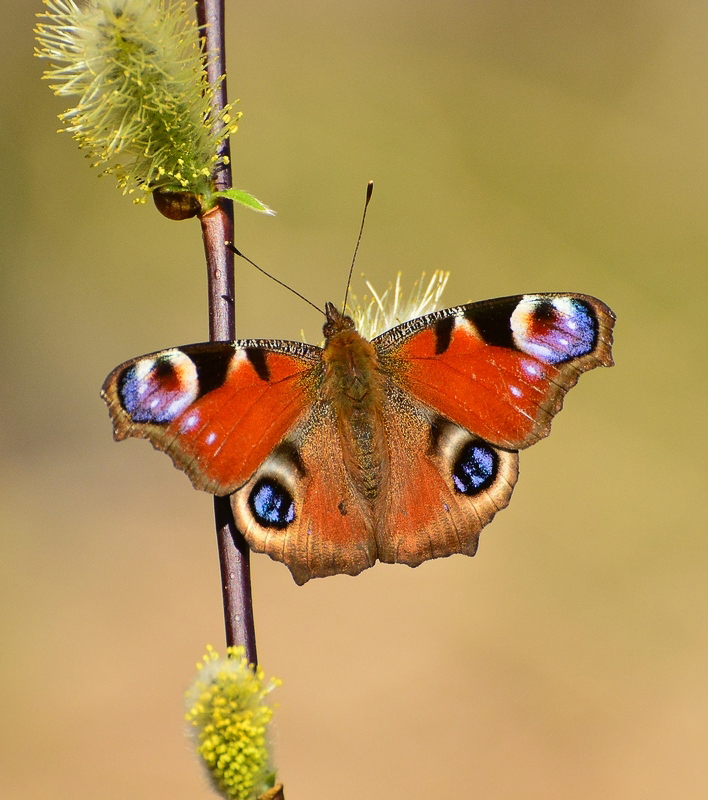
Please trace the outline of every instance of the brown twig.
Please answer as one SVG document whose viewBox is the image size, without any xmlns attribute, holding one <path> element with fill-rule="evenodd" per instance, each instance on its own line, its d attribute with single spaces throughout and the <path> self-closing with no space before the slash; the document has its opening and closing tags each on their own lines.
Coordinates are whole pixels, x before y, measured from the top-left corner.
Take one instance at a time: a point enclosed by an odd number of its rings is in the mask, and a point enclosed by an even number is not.
<svg viewBox="0 0 708 800">
<path fill-rule="evenodd" d="M 244 645 L 248 661 L 256 665 L 257 659 L 251 588 L 249 549 L 242 535 L 236 528 L 228 497 L 215 497 L 214 503 L 223 597 L 227 646 Z M 234 254 L 223 245 L 227 241 L 233 241 L 233 203 L 229 200 L 221 199 L 216 207 L 201 218 L 203 240 L 207 265 L 209 306 L 209 334 L 212 341 L 235 339 L 234 287 Z M 224 48 L 224 0 L 197 0 L 197 19 L 206 60 L 209 83 L 219 86 L 214 100 L 218 110 L 226 106 L 226 75 Z M 231 187 L 231 169 L 227 161 L 216 176 L 216 189 L 221 190 Z M 222 155 L 229 156 L 229 143 L 227 139 L 222 146 Z"/>
</svg>

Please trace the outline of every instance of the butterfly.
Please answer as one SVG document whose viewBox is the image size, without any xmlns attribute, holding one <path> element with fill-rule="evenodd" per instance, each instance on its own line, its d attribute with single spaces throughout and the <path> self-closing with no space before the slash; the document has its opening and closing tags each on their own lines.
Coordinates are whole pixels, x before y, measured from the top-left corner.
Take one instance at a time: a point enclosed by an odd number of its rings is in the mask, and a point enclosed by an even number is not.
<svg viewBox="0 0 708 800">
<path fill-rule="evenodd" d="M 342 573 L 356 575 L 378 561 L 416 566 L 427 560 L 459 553 L 475 555 L 481 529 L 509 502 L 518 474 L 518 453 L 549 434 L 552 417 L 561 409 L 564 395 L 587 369 L 613 365 L 611 350 L 615 315 L 603 302 L 584 294 L 522 294 L 440 310 L 398 325 L 369 341 L 357 332 L 352 319 L 327 302 L 324 348 L 295 341 L 253 339 L 195 344 L 164 350 L 125 362 L 110 373 L 101 389 L 113 422 L 115 440 L 140 436 L 167 453 L 198 489 L 229 497 L 236 524 L 253 550 L 285 563 L 299 585 L 313 578 Z"/>
</svg>

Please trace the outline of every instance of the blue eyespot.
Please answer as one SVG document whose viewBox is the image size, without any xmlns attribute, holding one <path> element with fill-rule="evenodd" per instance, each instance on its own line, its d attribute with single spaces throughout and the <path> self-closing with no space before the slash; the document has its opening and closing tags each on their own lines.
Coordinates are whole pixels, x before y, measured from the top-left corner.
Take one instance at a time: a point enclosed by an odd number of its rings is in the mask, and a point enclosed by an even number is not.
<svg viewBox="0 0 708 800">
<path fill-rule="evenodd" d="M 252 512 L 257 522 L 264 527 L 268 528 L 285 529 L 295 520 L 295 507 L 293 498 L 283 486 L 272 478 L 262 478 L 255 485 L 249 496 L 249 504 Z"/>
<path fill-rule="evenodd" d="M 177 349 L 173 349 L 154 356 L 149 356 L 138 360 L 123 372 L 119 379 L 118 392 L 122 406 L 135 423 L 167 424 L 171 422 L 196 400 L 199 394 L 199 383 L 195 364 L 188 356 Z"/>
<path fill-rule="evenodd" d="M 583 299 L 566 296 L 557 296 L 553 297 L 528 295 L 522 298 L 511 315 L 510 322 L 514 343 L 522 351 L 545 363 L 558 364 L 591 353 L 597 344 L 597 320 L 593 309 Z"/>
<path fill-rule="evenodd" d="M 498 457 L 493 449 L 478 441 L 473 441 L 464 446 L 454 465 L 452 477 L 456 490 L 465 495 L 473 495 L 487 489 L 493 482 L 497 473 Z"/>
</svg>

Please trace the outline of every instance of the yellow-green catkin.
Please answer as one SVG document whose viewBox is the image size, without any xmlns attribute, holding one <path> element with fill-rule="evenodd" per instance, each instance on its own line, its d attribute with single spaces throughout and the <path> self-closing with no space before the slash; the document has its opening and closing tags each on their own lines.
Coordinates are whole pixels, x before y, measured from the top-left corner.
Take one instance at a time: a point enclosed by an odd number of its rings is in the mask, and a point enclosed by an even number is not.
<svg viewBox="0 0 708 800">
<path fill-rule="evenodd" d="M 212 108 L 214 89 L 207 81 L 195 20 L 191 19 L 187 3 L 167 0 L 91 0 L 80 7 L 74 0 L 44 0 L 46 7 L 35 30 L 39 44 L 36 54 L 52 63 L 45 75 L 57 95 L 76 97 L 76 105 L 59 115 L 66 132 L 70 132 L 94 164 L 115 175 L 120 188 L 129 193 L 139 190 L 146 194 L 156 189 L 192 192 L 208 199 L 213 189 L 212 175 L 223 161 L 218 148 L 235 129 L 238 116 L 228 107 L 218 114 Z"/>
<path fill-rule="evenodd" d="M 254 800 L 274 785 L 275 775 L 268 746 L 267 731 L 273 712 L 264 699 L 281 682 L 274 678 L 266 682 L 261 668 L 253 669 L 244 656 L 244 647 L 227 648 L 227 658 L 221 658 L 209 645 L 203 661 L 197 664 L 198 673 L 194 682 L 185 695 L 187 709 L 186 718 L 190 724 L 197 752 L 216 789 L 229 800 Z"/>
</svg>

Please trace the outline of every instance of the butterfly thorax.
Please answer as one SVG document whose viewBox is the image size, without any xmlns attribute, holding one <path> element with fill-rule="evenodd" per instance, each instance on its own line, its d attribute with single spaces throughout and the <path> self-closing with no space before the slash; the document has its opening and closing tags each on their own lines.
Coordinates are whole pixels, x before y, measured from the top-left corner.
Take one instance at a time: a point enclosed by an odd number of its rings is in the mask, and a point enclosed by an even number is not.
<svg viewBox="0 0 708 800">
<path fill-rule="evenodd" d="M 326 343 L 323 351 L 324 376 L 322 392 L 334 414 L 342 443 L 346 468 L 362 496 L 372 500 L 379 494 L 387 458 L 383 421 L 384 379 L 379 367 L 377 353 L 372 344 L 357 332 L 351 319 L 341 314 L 328 303 L 328 322 L 325 326 Z"/>
</svg>

